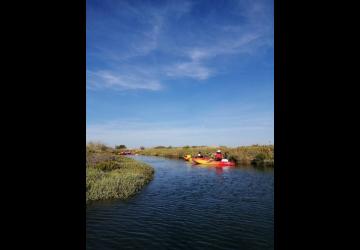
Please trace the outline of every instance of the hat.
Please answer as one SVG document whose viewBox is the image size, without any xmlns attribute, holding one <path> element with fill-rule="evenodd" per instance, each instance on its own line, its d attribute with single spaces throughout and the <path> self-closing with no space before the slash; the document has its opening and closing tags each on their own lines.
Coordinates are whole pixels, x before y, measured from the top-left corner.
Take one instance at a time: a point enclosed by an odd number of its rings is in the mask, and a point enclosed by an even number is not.
<svg viewBox="0 0 360 250">
<path fill-rule="evenodd" d="M 222 150 L 217 150 L 218 153 L 222 152 L 220 151 Z"/>
</svg>

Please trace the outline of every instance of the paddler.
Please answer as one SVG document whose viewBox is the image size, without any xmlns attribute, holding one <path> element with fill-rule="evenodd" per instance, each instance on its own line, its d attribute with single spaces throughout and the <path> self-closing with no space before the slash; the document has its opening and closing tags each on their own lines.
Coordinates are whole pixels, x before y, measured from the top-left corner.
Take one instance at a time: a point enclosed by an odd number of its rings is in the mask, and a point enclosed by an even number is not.
<svg viewBox="0 0 360 250">
<path fill-rule="evenodd" d="M 204 157 L 200 151 L 199 151 L 197 155 L 197 158 L 204 158 Z"/>
<path fill-rule="evenodd" d="M 221 161 L 223 158 L 223 154 L 222 156 L 221 150 L 217 150 L 217 152 L 216 152 L 214 157 L 215 161 Z"/>
</svg>

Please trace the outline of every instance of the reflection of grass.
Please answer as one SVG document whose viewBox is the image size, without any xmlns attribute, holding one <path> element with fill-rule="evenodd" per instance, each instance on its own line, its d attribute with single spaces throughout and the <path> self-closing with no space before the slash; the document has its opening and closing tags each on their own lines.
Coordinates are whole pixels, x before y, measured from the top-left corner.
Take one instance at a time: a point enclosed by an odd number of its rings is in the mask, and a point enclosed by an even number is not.
<svg viewBox="0 0 360 250">
<path fill-rule="evenodd" d="M 135 194 L 136 193 L 153 178 L 154 172 L 153 168 L 145 164 L 126 157 L 117 156 L 107 150 L 96 152 L 87 150 L 86 182 L 86 198 L 87 202 L 91 200 L 98 200 L 116 198 L 125 199 Z"/>
<path fill-rule="evenodd" d="M 160 156 L 174 158 L 180 158 L 188 154 L 195 155 L 200 151 L 201 151 L 203 155 L 207 155 L 209 156 L 214 153 L 217 149 L 221 149 L 223 153 L 227 152 L 229 160 L 233 160 L 240 164 L 248 164 L 252 163 L 256 165 L 266 164 L 267 165 L 273 165 L 274 161 L 274 145 L 254 145 L 252 146 L 245 146 L 233 148 L 226 147 L 222 146 L 218 148 L 212 147 L 201 146 L 197 147 L 196 146 L 176 147 L 167 148 L 163 147 L 151 148 L 143 150 L 138 151 L 139 154 L 156 156 Z"/>
</svg>

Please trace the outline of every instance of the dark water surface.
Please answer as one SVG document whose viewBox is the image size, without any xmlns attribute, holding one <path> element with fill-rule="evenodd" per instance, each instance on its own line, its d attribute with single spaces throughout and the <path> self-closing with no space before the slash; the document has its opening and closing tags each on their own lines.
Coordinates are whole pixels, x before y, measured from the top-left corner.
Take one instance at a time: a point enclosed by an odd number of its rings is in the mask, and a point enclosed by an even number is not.
<svg viewBox="0 0 360 250">
<path fill-rule="evenodd" d="M 193 166 L 182 160 L 174 160 L 156 157 L 136 156 L 132 158 L 148 163 L 155 168 L 155 176 L 151 183 L 138 194 L 126 202 L 118 200 L 93 202 L 87 208 L 86 217 L 86 225 L 87 249 L 188 249 L 274 249 L 274 193 L 274 172 L 272 168 L 264 168 L 242 167 L 223 169 Z"/>
</svg>

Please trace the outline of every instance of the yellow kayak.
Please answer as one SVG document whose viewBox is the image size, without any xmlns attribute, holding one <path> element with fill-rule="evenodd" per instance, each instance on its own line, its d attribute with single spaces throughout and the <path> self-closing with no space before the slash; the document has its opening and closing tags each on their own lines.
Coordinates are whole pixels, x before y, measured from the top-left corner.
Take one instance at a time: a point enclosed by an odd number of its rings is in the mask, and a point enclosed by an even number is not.
<svg viewBox="0 0 360 250">
<path fill-rule="evenodd" d="M 220 167 L 225 166 L 235 166 L 235 163 L 233 162 L 227 162 L 217 161 L 210 159 L 196 158 L 191 159 L 196 163 L 198 164 L 207 165 L 218 166 Z"/>
<path fill-rule="evenodd" d="M 192 157 L 191 155 L 185 155 L 183 158 L 187 161 L 191 161 Z"/>
</svg>

